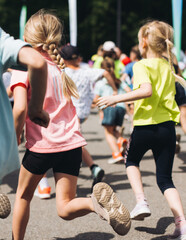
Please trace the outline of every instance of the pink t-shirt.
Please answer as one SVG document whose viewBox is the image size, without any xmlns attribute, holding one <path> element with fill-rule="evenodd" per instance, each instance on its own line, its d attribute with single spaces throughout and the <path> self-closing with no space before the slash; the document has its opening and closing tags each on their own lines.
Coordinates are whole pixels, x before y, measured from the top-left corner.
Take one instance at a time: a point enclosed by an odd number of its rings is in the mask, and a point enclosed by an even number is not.
<svg viewBox="0 0 186 240">
<path fill-rule="evenodd" d="M 27 116 L 26 119 L 26 147 L 31 151 L 41 153 L 49 153 L 66 151 L 80 147 L 86 145 L 86 142 L 80 132 L 80 128 L 77 115 L 76 110 L 71 100 L 69 101 L 65 98 L 63 94 L 62 87 L 61 70 L 54 63 L 48 59 L 46 59 L 48 67 L 48 73 L 47 88 L 44 102 L 43 107 L 44 110 L 49 113 L 50 119 L 49 124 L 47 128 L 42 127 L 33 123 Z M 31 95 L 31 89 L 28 78 L 28 73 L 26 72 L 14 70 L 12 74 L 11 83 L 11 89 L 13 90 L 17 85 L 21 85 L 27 88 L 27 99 L 29 103 Z"/>
</svg>

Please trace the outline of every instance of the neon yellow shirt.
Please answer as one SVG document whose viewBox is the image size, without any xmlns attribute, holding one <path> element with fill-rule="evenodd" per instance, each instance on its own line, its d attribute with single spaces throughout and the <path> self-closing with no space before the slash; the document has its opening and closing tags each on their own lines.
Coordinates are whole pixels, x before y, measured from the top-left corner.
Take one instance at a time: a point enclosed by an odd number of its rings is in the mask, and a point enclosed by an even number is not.
<svg viewBox="0 0 186 240">
<path fill-rule="evenodd" d="M 146 83 L 150 83 L 152 86 L 152 96 L 148 98 L 142 99 L 135 101 L 134 106 L 134 126 L 148 125 L 161 123 L 168 121 L 173 121 L 178 123 L 180 118 L 180 114 L 179 109 L 175 101 L 175 78 L 172 73 L 169 64 L 166 60 L 158 58 L 153 58 L 149 59 L 143 59 L 138 62 L 134 64 L 133 70 L 134 74 L 134 83 L 133 88 L 134 90 L 139 88 L 141 84 Z"/>
</svg>

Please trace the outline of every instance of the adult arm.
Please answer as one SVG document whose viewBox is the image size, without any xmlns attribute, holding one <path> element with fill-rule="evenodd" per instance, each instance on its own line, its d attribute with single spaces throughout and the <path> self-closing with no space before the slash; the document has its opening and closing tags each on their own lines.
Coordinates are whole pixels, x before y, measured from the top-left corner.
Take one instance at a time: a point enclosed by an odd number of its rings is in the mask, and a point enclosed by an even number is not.
<svg viewBox="0 0 186 240">
<path fill-rule="evenodd" d="M 21 48 L 18 55 L 18 63 L 19 63 L 24 66 L 27 66 L 28 71 L 28 75 L 31 86 L 32 91 L 31 99 L 28 106 L 28 115 L 31 120 L 35 123 L 40 125 L 44 127 L 47 127 L 49 122 L 49 115 L 43 109 L 43 103 L 45 95 L 47 84 L 47 65 L 45 61 L 41 55 L 35 50 L 30 47 L 26 46 L 22 48 Z"/>
<path fill-rule="evenodd" d="M 99 98 L 97 102 L 97 106 L 100 107 L 106 108 L 107 107 L 115 104 L 121 102 L 126 102 L 133 101 L 141 99 L 150 97 L 152 94 L 152 85 L 149 83 L 142 83 L 139 88 L 133 91 L 129 92 L 125 94 L 118 95 L 112 96 L 108 96 Z"/>
</svg>

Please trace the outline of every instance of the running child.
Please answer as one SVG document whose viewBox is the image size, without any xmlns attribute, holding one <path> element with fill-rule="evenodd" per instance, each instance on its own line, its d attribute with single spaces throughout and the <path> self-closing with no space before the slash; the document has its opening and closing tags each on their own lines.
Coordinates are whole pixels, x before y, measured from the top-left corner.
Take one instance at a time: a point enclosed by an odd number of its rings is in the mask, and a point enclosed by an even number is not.
<svg viewBox="0 0 186 240">
<path fill-rule="evenodd" d="M 111 164 L 122 162 L 124 160 L 123 155 L 124 152 L 126 147 L 127 141 L 127 139 L 124 139 L 121 135 L 120 131 L 118 131 L 118 127 L 121 127 L 123 123 L 125 113 L 126 113 L 125 103 L 119 103 L 115 106 L 109 107 L 105 109 L 103 109 L 103 113 L 102 126 L 103 124 L 106 140 L 109 146 L 112 151 L 112 158 L 108 160 L 108 163 Z M 116 77 L 114 71 L 114 62 L 112 58 L 110 58 L 106 57 L 101 63 L 101 67 L 109 72 L 115 81 L 115 84 L 117 87 L 118 94 L 123 94 L 130 90 L 126 83 L 122 82 L 118 79 Z M 100 97 L 105 96 L 109 96 L 113 95 L 113 90 L 109 84 L 108 83 L 107 79 L 103 78 L 102 80 L 96 83 L 94 90 L 95 95 L 94 102 Z"/>
<path fill-rule="evenodd" d="M 25 27 L 24 37 L 26 41 L 32 45 L 43 57 L 47 61 L 48 69 L 47 89 L 44 104 L 44 109 L 48 111 L 50 116 L 50 121 L 47 129 L 39 127 L 26 118 L 26 152 L 23 159 L 20 171 L 13 216 L 13 240 L 23 240 L 29 218 L 30 204 L 36 187 L 41 179 L 48 169 L 53 169 L 56 186 L 56 202 L 58 215 L 65 220 L 70 220 L 90 213 L 95 212 L 108 221 L 116 232 L 121 235 L 125 235 L 130 230 L 130 216 L 127 210 L 117 198 L 111 188 L 106 183 L 99 183 L 94 186 L 93 193 L 90 198 L 75 198 L 76 194 L 77 179 L 81 163 L 82 148 L 86 143 L 79 130 L 79 124 L 74 105 L 72 104 L 71 97 L 79 97 L 74 82 L 61 70 L 63 66 L 63 61 L 58 52 L 58 48 L 62 34 L 62 25 L 58 18 L 53 14 L 40 10 L 29 19 Z M 15 108 L 20 96 L 29 102 L 31 90 L 28 80 L 29 76 L 23 72 L 18 72 L 18 76 L 14 78 L 16 82 L 12 82 L 12 88 L 14 94 Z M 19 123 L 22 124 L 21 118 Z"/>
<path fill-rule="evenodd" d="M 141 220 L 151 215 L 151 213 L 146 199 L 144 193 L 139 165 L 144 154 L 150 149 L 152 150 L 156 165 L 156 175 L 157 183 L 161 191 L 164 195 L 174 216 L 176 229 L 169 239 L 181 240 L 186 239 L 186 222 L 180 197 L 176 189 L 172 180 L 172 169 L 175 152 L 176 141 L 175 124 L 179 122 L 180 118 L 180 114 L 179 109 L 175 101 L 175 79 L 185 86 L 185 81 L 175 74 L 172 63 L 172 57 L 171 50 L 173 46 L 173 31 L 171 26 L 161 21 L 152 21 L 141 27 L 138 34 L 140 53 L 145 58 L 134 65 L 134 87 L 132 92 L 122 95 L 100 98 L 97 105 L 106 107 L 120 102 L 135 101 L 134 116 L 134 129 L 132 133 L 130 142 L 126 154 L 126 160 L 127 174 L 136 198 L 137 203 L 131 214 L 131 218 L 135 220 Z M 164 51 L 168 51 L 169 64 L 163 57 Z"/>
<path fill-rule="evenodd" d="M 114 94 L 117 94 L 117 89 L 113 78 L 109 72 L 104 69 L 92 69 L 94 68 L 81 69 L 80 66 L 81 59 L 78 48 L 74 46 L 70 45 L 65 45 L 67 46 L 63 47 L 60 53 L 64 61 L 65 67 L 65 72 L 75 83 L 78 90 L 79 95 L 78 99 L 72 97 L 73 104 L 76 108 L 76 112 L 78 116 L 81 125 L 87 119 L 90 114 L 91 107 L 94 97 L 94 93 L 93 89 L 96 82 L 100 80 L 104 77 L 106 78 Z M 87 149 L 84 146 L 82 149 L 82 159 L 90 169 L 92 173 L 93 181 L 92 187 L 97 183 L 102 181 L 102 179 L 104 176 L 104 170 L 97 165 L 93 160 Z"/>
</svg>

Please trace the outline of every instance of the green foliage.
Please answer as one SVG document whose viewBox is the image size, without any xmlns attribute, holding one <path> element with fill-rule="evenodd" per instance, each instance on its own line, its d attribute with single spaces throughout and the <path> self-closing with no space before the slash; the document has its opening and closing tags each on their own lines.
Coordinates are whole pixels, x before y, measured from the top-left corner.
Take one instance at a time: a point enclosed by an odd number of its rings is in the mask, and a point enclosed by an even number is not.
<svg viewBox="0 0 186 240">
<path fill-rule="evenodd" d="M 78 46 L 85 60 L 87 60 L 97 51 L 97 47 L 102 44 L 107 40 L 117 41 L 116 37 L 117 25 L 117 0 L 93 0 L 89 1 L 85 0 L 77 0 L 78 35 Z M 156 19 L 165 21 L 172 25 L 172 15 L 171 0 L 121 0 L 121 49 L 128 54 L 131 47 L 137 43 L 137 35 L 139 27 L 140 27 L 145 19 Z M 49 9 L 54 9 L 64 24 L 63 44 L 69 42 L 69 23 L 68 0 L 27 0 L 28 18 L 37 11 L 42 8 Z M 19 35 L 19 18 L 22 4 L 22 0 L 0 0 L 0 26 L 6 31 L 17 38 Z M 183 0 L 182 49 L 186 50 L 186 0 Z"/>
</svg>

